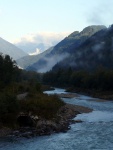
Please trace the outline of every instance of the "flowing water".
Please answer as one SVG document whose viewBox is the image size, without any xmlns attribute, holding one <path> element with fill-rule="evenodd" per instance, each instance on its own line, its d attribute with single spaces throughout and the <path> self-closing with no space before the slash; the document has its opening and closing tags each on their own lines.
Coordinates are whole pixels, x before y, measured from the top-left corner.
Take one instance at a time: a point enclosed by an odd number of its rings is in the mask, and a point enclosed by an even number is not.
<svg viewBox="0 0 113 150">
<path fill-rule="evenodd" d="M 36 137 L 28 139 L 24 138 L 19 138 L 15 139 L 14 137 L 9 137 L 2 139 L 0 139 L 0 150 L 113 150 L 113 102 L 107 101 L 101 101 L 97 99 L 82 95 L 77 96 L 79 97 L 71 98 L 63 98 L 64 101 L 68 103 L 84 106 L 91 108 L 93 108 L 94 111 L 90 113 L 84 114 L 80 114 L 75 118 L 73 119 L 79 119 L 83 121 L 82 123 L 79 123 L 71 125 L 71 129 L 66 133 L 61 133 L 55 134 L 48 136 Z M 50 94 L 59 93 L 64 93 L 66 92 L 62 89 L 56 89 L 53 91 L 47 91 L 46 93 Z"/>
</svg>

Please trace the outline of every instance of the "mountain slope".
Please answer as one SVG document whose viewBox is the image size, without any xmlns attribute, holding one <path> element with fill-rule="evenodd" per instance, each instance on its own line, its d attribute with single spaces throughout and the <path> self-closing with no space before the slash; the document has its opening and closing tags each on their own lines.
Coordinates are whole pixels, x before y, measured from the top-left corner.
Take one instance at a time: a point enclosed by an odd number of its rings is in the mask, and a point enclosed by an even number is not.
<svg viewBox="0 0 113 150">
<path fill-rule="evenodd" d="M 57 33 L 53 32 L 40 32 L 38 33 L 30 34 L 23 37 L 17 41 L 16 40 L 15 45 L 26 52 L 26 53 L 31 54 L 36 53 L 37 51 L 37 50 L 41 53 L 48 49 L 49 48 L 54 46 L 59 43 L 63 38 L 64 40 L 64 37 L 70 33 L 66 32 L 68 33 L 64 32 Z"/>
<path fill-rule="evenodd" d="M 107 27 L 104 26 L 102 25 L 95 26 L 97 25 L 91 25 L 93 26 L 89 26 L 83 29 L 81 32 L 77 31 L 74 32 L 67 37 L 55 46 L 52 52 L 52 54 L 55 53 L 53 54 L 57 54 L 61 53 L 60 54 L 64 52 L 68 52 L 71 53 L 75 51 L 75 48 L 79 47 L 83 42 L 97 32 Z"/>
<path fill-rule="evenodd" d="M 0 53 L 7 54 L 9 55 L 15 60 L 27 55 L 27 54 L 20 49 L 16 47 L 16 46 L 1 38 L 0 39 Z"/>
<path fill-rule="evenodd" d="M 95 25 L 87 27 L 80 32 L 76 31 L 71 34 L 63 40 L 56 45 L 51 52 L 46 55 L 30 66 L 26 68 L 29 70 L 31 70 L 33 67 L 35 71 L 44 72 L 49 71 L 53 66 L 61 61 L 66 58 L 70 56 L 68 55 L 73 55 L 73 54 L 79 46 L 95 33 L 101 30 L 107 28 L 104 26 L 96 26 Z"/>
<path fill-rule="evenodd" d="M 23 68 L 26 68 L 31 65 L 38 61 L 43 57 L 52 51 L 53 47 L 50 48 L 42 53 L 41 53 L 37 55 L 31 55 L 25 56 L 17 60 L 16 59 L 17 64 Z M 32 70 L 32 69 L 31 68 L 31 70 Z"/>
<path fill-rule="evenodd" d="M 67 58 L 65 59 L 61 62 L 54 66 L 53 70 L 58 70 L 60 68 L 68 68 L 70 67 L 77 70 L 83 69 L 86 70 L 94 70 L 100 66 L 102 66 L 108 69 L 113 69 L 113 26 L 110 27 L 110 28 L 102 30 L 96 33 L 91 37 L 84 42 L 81 46 L 77 48 L 75 53 Z"/>
</svg>

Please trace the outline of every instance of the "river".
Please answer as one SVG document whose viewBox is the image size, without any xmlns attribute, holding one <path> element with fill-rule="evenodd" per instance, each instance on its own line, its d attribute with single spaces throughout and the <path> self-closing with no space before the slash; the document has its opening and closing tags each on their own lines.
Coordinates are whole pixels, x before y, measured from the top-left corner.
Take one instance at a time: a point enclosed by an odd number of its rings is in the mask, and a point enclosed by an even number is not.
<svg viewBox="0 0 113 150">
<path fill-rule="evenodd" d="M 73 104 L 84 106 L 86 106 L 90 108 L 93 108 L 93 112 L 85 114 L 80 114 L 75 118 L 73 119 L 79 119 L 83 121 L 82 123 L 78 123 L 74 124 L 71 125 L 71 129 L 68 132 L 64 133 L 52 134 L 54 135 L 37 137 L 27 139 L 25 138 L 19 138 L 9 137 L 0 139 L 0 150 L 113 150 L 113 102 L 109 101 L 102 101 L 98 99 L 82 95 L 77 96 L 79 97 L 71 98 L 63 98 L 64 101 L 68 103 Z M 58 94 L 62 93 L 66 93 L 64 89 L 57 89 L 57 88 L 53 91 L 48 91 L 45 93 L 51 94 L 58 93 Z"/>
</svg>

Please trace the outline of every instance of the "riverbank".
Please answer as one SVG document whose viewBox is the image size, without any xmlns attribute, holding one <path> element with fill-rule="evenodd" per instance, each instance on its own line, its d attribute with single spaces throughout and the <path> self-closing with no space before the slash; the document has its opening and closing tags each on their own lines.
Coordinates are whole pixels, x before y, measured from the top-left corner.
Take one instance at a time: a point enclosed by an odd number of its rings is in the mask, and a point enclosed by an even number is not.
<svg viewBox="0 0 113 150">
<path fill-rule="evenodd" d="M 79 97 L 79 95 L 74 93 L 62 93 L 60 94 L 56 94 L 61 98 L 70 98 Z"/>
<path fill-rule="evenodd" d="M 70 124 L 74 123 L 78 123 L 82 121 L 78 120 L 74 121 L 73 118 L 77 116 L 78 114 L 83 113 L 88 113 L 92 111 L 92 109 L 86 107 L 75 105 L 69 104 L 65 104 L 67 105 L 62 106 L 59 110 L 57 114 L 57 117 L 52 119 L 53 120 L 48 120 L 43 118 L 37 121 L 36 127 L 22 127 L 12 131 L 13 130 L 6 130 L 6 128 L 3 128 L 0 133 L 0 137 L 9 135 L 11 136 L 24 137 L 29 138 L 35 136 L 50 135 L 54 133 L 65 132 L 70 129 Z"/>
<path fill-rule="evenodd" d="M 0 127 L 0 138 L 3 137 L 4 137 L 11 134 L 12 133 L 12 129 L 11 129 L 7 127 Z"/>
<path fill-rule="evenodd" d="M 104 91 L 89 89 L 79 88 L 75 88 L 72 87 L 68 88 L 67 88 L 66 92 L 70 92 L 77 93 L 84 95 L 91 96 L 92 97 L 101 99 L 106 100 L 111 100 L 112 102 L 113 98 L 113 91 Z"/>
<path fill-rule="evenodd" d="M 44 91 L 50 91 L 55 89 L 56 88 L 49 86 L 51 85 L 46 85 L 42 84 L 41 86 L 41 90 Z"/>
</svg>

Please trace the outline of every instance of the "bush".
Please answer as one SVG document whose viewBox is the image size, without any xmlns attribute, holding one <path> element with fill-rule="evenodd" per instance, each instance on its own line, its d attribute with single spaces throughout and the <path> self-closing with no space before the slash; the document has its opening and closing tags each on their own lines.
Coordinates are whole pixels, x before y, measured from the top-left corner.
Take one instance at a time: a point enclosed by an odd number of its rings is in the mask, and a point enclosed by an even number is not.
<svg viewBox="0 0 113 150">
<path fill-rule="evenodd" d="M 38 94 L 34 96 L 33 95 L 30 97 L 25 101 L 20 101 L 20 105 L 21 111 L 29 113 L 30 112 L 43 118 L 50 119 L 54 118 L 56 115 L 56 114 L 60 107 L 64 105 L 65 103 L 61 100 L 55 95 L 52 95 L 50 96 L 46 94 Z"/>
</svg>

